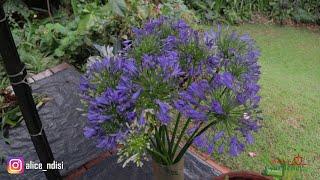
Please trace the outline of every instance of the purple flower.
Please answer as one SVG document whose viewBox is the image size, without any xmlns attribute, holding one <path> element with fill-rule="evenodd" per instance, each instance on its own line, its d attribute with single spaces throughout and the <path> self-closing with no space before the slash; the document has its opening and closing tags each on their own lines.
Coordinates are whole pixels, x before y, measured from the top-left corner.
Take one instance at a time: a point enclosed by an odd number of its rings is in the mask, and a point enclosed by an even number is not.
<svg viewBox="0 0 320 180">
<path fill-rule="evenodd" d="M 247 82 L 249 83 L 244 84 L 243 92 L 237 94 L 236 98 L 237 100 L 240 104 L 244 104 L 249 100 L 251 101 L 252 105 L 255 105 L 259 103 L 261 97 L 257 96 L 258 91 L 259 93 L 260 87 L 260 86 L 252 82 Z"/>
<path fill-rule="evenodd" d="M 251 132 L 250 134 L 249 132 L 245 134 L 246 141 L 250 144 L 253 144 L 254 143 L 254 139 L 252 135 L 251 136 Z"/>
<path fill-rule="evenodd" d="M 159 100 L 156 100 L 157 105 L 158 103 L 159 108 L 159 112 L 156 114 L 157 118 L 161 123 L 161 124 L 168 125 L 170 123 L 171 119 L 170 115 L 169 114 L 170 112 L 169 111 L 170 109 L 168 104 L 164 103 Z"/>
<path fill-rule="evenodd" d="M 231 156 L 238 156 L 244 149 L 244 145 L 238 141 L 238 139 L 234 136 L 232 137 L 231 138 L 230 143 L 230 147 L 229 152 Z"/>
<path fill-rule="evenodd" d="M 237 94 L 236 98 L 239 104 L 245 104 L 245 103 L 247 100 L 247 98 L 245 94 L 241 93 L 242 94 Z"/>
<path fill-rule="evenodd" d="M 178 20 L 178 21 L 174 26 L 174 28 L 181 29 L 188 29 L 189 28 L 189 24 L 188 26 L 184 20 Z"/>
<path fill-rule="evenodd" d="M 233 80 L 234 82 L 232 74 L 228 72 L 225 72 L 221 74 L 217 74 L 214 79 L 214 82 L 216 86 L 219 86 L 223 85 L 229 88 L 230 89 L 234 88 L 233 87 Z"/>
<path fill-rule="evenodd" d="M 105 115 L 90 111 L 89 110 L 88 117 L 89 122 L 96 123 L 102 123 L 106 121 L 111 119 L 113 117 L 110 115 Z"/>
<path fill-rule="evenodd" d="M 95 128 L 85 127 L 84 130 L 84 135 L 86 138 L 90 138 L 96 135 L 97 133 L 96 129 Z"/>
<path fill-rule="evenodd" d="M 116 137 L 114 136 L 103 136 L 99 138 L 98 141 L 97 147 L 100 148 L 106 149 L 109 150 L 113 150 L 115 149 L 117 144 Z"/>
<path fill-rule="evenodd" d="M 179 60 L 179 56 L 177 52 L 173 51 L 167 51 L 166 53 L 161 56 L 158 57 L 157 60 L 159 67 L 160 67 L 163 74 L 163 79 L 166 81 L 173 78 L 178 78 L 181 74 L 182 76 L 183 72 L 180 67 L 178 60 Z"/>
<path fill-rule="evenodd" d="M 132 111 L 131 112 L 127 112 L 125 115 L 126 117 L 129 121 L 133 121 L 136 117 L 136 115 L 137 117 L 136 112 Z"/>
<path fill-rule="evenodd" d="M 221 154 L 224 152 L 224 144 L 221 144 L 218 149 L 218 153 Z"/>
<path fill-rule="evenodd" d="M 193 95 L 193 97 L 196 97 L 202 100 L 206 99 L 206 95 L 205 92 L 210 88 L 208 82 L 204 80 L 199 82 L 193 83 L 191 84 L 187 90 L 187 92 Z"/>
<path fill-rule="evenodd" d="M 124 49 L 125 51 L 130 49 L 132 45 L 132 40 L 126 40 L 122 42 L 122 43 L 124 47 Z"/>
<path fill-rule="evenodd" d="M 237 40 L 238 38 L 238 34 L 234 31 L 230 34 L 229 38 L 232 40 Z"/>
<path fill-rule="evenodd" d="M 212 105 L 211 105 L 213 110 L 215 113 L 220 115 L 224 113 L 223 109 L 222 109 L 221 105 L 218 101 L 214 100 L 212 101 Z"/>
<path fill-rule="evenodd" d="M 146 121 L 145 117 L 141 114 L 140 118 L 139 119 L 138 124 L 141 126 L 145 126 L 146 125 Z"/>
<path fill-rule="evenodd" d="M 136 102 L 140 96 L 140 95 L 142 91 L 142 89 L 137 90 L 135 93 L 134 92 L 131 98 L 132 102 Z"/>
<path fill-rule="evenodd" d="M 178 111 L 182 113 L 183 112 L 187 109 L 191 108 L 185 101 L 181 100 L 178 100 L 174 102 L 174 106 Z"/>
<path fill-rule="evenodd" d="M 109 94 L 113 93 L 112 90 L 113 89 L 108 89 L 108 90 L 102 93 L 102 95 L 95 98 L 95 101 L 92 101 L 91 105 L 92 104 L 93 104 L 97 106 L 102 106 L 111 104 L 112 101 L 109 96 L 111 95 Z"/>
<path fill-rule="evenodd" d="M 204 36 L 205 40 L 205 43 L 207 47 L 211 49 L 216 43 L 216 42 L 218 35 L 212 30 L 208 32 L 205 32 L 205 38 Z"/>
<path fill-rule="evenodd" d="M 253 63 L 256 63 L 252 60 L 256 60 L 260 55 L 260 51 L 258 50 L 252 50 L 248 52 L 247 55 L 247 59 Z"/>
<path fill-rule="evenodd" d="M 90 86 L 88 80 L 85 76 L 81 76 L 80 79 L 80 84 L 79 88 L 82 93 L 86 93 Z"/>
<path fill-rule="evenodd" d="M 198 106 L 199 104 L 198 97 L 194 97 L 194 94 L 196 94 L 191 92 L 193 91 L 189 90 L 189 92 L 187 91 L 180 92 L 179 94 L 181 98 L 181 100 L 184 100 L 185 101 L 184 104 L 189 104 Z M 180 103 L 182 103 L 181 101 Z"/>
<path fill-rule="evenodd" d="M 215 141 L 215 142 L 221 139 L 224 135 L 224 131 L 221 131 L 217 133 L 214 137 L 213 141 Z"/>
<path fill-rule="evenodd" d="M 129 46 L 132 42 L 132 40 L 126 40 L 121 43 L 126 47 Z"/>
<path fill-rule="evenodd" d="M 134 28 L 133 29 L 133 33 L 134 33 L 136 38 L 138 39 L 148 35 L 153 34 L 159 32 L 159 29 L 162 24 L 163 24 L 166 19 L 165 17 L 161 17 L 157 19 L 151 19 L 147 22 L 144 25 L 142 29 Z"/>
<path fill-rule="evenodd" d="M 252 106 L 255 108 L 257 108 L 261 98 L 260 96 L 254 96 L 251 101 L 252 102 Z"/>
<path fill-rule="evenodd" d="M 214 149 L 214 144 L 209 144 L 207 149 L 207 153 L 210 155 L 213 153 Z"/>
<path fill-rule="evenodd" d="M 190 109 L 185 112 L 185 113 L 187 117 L 197 121 L 207 121 L 208 119 L 207 115 L 205 113 L 197 111 L 193 109 Z"/>
<path fill-rule="evenodd" d="M 196 147 L 201 148 L 205 148 L 207 145 L 206 139 L 207 140 L 205 136 L 203 135 L 205 134 L 200 134 L 202 135 L 198 136 L 195 138 L 193 143 Z"/>
<path fill-rule="evenodd" d="M 144 33 L 143 29 L 135 28 L 135 26 L 132 30 L 134 34 L 137 38 L 144 35 Z"/>
<path fill-rule="evenodd" d="M 216 56 L 210 56 L 207 61 L 208 61 L 208 66 L 212 69 L 213 69 L 217 68 L 220 62 L 220 57 Z"/>
<path fill-rule="evenodd" d="M 164 49 L 167 50 L 171 50 L 176 46 L 177 40 L 176 36 L 170 35 L 164 40 Z"/>
<path fill-rule="evenodd" d="M 142 67 L 147 69 L 154 68 L 154 67 L 156 63 L 155 59 L 154 61 L 154 56 L 145 54 L 142 56 Z"/>
<path fill-rule="evenodd" d="M 129 74 L 132 75 L 136 75 L 138 72 L 137 65 L 136 67 L 135 60 L 133 59 L 129 59 L 126 61 L 127 62 L 123 64 L 123 68 L 124 72 Z"/>
<path fill-rule="evenodd" d="M 198 127 L 199 129 L 200 123 L 195 123 L 197 124 L 193 124 L 195 125 L 187 130 L 187 133 L 190 137 L 192 134 L 192 132 L 193 134 Z"/>
<path fill-rule="evenodd" d="M 215 32 L 212 28 L 210 31 L 206 32 L 205 31 L 204 38 L 206 46 L 210 49 L 214 48 L 217 44 L 217 42 L 220 37 L 221 30 L 217 32 Z"/>
<path fill-rule="evenodd" d="M 148 21 L 150 22 L 147 22 L 144 26 L 145 31 L 149 33 L 151 33 L 158 27 L 163 23 L 163 18 L 158 18 L 160 19 L 153 19 Z"/>
<path fill-rule="evenodd" d="M 257 121 L 254 121 L 249 118 L 250 119 L 244 119 L 244 118 L 240 120 L 241 125 L 247 130 L 258 132 L 257 131 L 262 127 L 258 125 Z"/>
<path fill-rule="evenodd" d="M 240 40 L 248 43 L 251 42 L 251 38 L 250 38 L 249 34 L 245 34 L 239 37 Z"/>
</svg>

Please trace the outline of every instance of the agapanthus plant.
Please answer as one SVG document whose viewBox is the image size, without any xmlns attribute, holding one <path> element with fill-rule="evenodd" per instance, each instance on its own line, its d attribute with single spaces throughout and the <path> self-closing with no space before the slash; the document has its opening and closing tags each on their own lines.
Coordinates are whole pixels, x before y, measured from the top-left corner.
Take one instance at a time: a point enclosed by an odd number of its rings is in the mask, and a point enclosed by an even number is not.
<svg viewBox="0 0 320 180">
<path fill-rule="evenodd" d="M 237 156 L 245 149 L 245 145 L 253 143 L 253 133 L 259 129 L 258 107 L 260 99 L 258 82 L 260 73 L 260 67 L 257 61 L 260 55 L 252 39 L 246 34 L 241 36 L 233 32 L 222 31 L 221 26 L 204 33 L 194 30 L 182 20 L 176 21 L 163 18 L 148 21 L 141 29 L 134 28 L 135 40 L 124 42 L 124 48 L 118 55 L 98 60 L 90 65 L 86 74 L 82 77 L 80 86 L 82 99 L 85 105 L 88 124 L 84 129 L 85 137 L 97 139 L 97 146 L 106 149 L 115 149 L 118 143 L 124 145 L 118 150 L 119 160 L 125 164 L 133 160 L 140 167 L 143 161 L 149 157 L 161 164 L 170 165 L 179 162 L 187 150 L 192 144 L 209 153 L 229 151 L 231 156 Z"/>
</svg>

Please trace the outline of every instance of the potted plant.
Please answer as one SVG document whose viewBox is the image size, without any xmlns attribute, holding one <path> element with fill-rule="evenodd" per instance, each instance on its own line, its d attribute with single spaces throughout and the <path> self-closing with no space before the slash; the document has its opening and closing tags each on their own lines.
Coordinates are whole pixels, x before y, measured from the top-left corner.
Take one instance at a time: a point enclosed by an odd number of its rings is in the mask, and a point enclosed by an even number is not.
<svg viewBox="0 0 320 180">
<path fill-rule="evenodd" d="M 144 160 L 153 159 L 154 172 L 156 179 L 183 179 L 183 156 L 192 144 L 210 154 L 214 152 L 222 153 L 228 151 L 231 156 L 236 156 L 245 149 L 245 144 L 253 143 L 253 133 L 259 129 L 259 113 L 258 106 L 260 98 L 258 94 L 259 88 L 258 82 L 260 73 L 260 67 L 257 62 L 259 54 L 252 39 L 247 35 L 238 35 L 234 32 L 230 33 L 222 31 L 221 25 L 215 30 L 202 33 L 193 29 L 181 20 L 175 21 L 162 17 L 158 19 L 148 21 L 141 29 L 134 28 L 135 39 L 131 41 L 125 41 L 123 50 L 113 57 L 107 57 L 90 63 L 86 72 L 81 79 L 80 87 L 82 100 L 85 106 L 85 114 L 88 119 L 88 125 L 84 129 L 84 135 L 88 138 L 96 138 L 98 147 L 108 149 L 116 149 L 119 143 L 122 147 L 118 150 L 119 160 L 125 166 L 128 162 L 133 162 L 142 167 Z"/>
</svg>

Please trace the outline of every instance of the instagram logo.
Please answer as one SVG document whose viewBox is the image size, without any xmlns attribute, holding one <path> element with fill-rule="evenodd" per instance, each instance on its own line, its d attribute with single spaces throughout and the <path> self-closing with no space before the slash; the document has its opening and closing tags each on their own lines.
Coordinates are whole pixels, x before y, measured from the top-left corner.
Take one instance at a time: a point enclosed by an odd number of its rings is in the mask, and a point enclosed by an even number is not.
<svg viewBox="0 0 320 180">
<path fill-rule="evenodd" d="M 24 171 L 24 161 L 23 157 L 9 157 L 7 161 L 7 170 L 9 174 L 22 174 Z"/>
</svg>

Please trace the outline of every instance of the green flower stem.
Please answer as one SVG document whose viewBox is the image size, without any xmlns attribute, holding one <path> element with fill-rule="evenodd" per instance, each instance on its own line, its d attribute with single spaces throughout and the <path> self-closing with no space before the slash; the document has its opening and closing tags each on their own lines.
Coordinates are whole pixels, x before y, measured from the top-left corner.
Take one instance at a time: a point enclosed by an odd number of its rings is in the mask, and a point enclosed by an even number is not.
<svg viewBox="0 0 320 180">
<path fill-rule="evenodd" d="M 227 89 L 227 87 L 225 87 L 222 93 L 221 92 L 220 98 L 223 96 Z"/>
<path fill-rule="evenodd" d="M 183 128 L 178 138 L 178 140 L 174 146 L 173 153 L 172 151 L 172 156 L 174 156 L 176 152 L 180 142 L 182 138 L 185 133 L 186 130 L 188 126 L 191 121 L 191 120 L 189 117 Z"/>
<path fill-rule="evenodd" d="M 164 162 L 166 164 L 172 164 L 172 159 L 169 154 L 165 144 L 166 140 L 166 135 L 165 128 L 164 126 L 160 126 L 159 129 L 155 128 L 156 132 L 155 134 L 157 146 L 156 146 L 155 150 L 163 156 L 161 156 L 162 162 Z"/>
<path fill-rule="evenodd" d="M 184 132 L 181 133 L 178 141 L 174 148 L 174 151 L 171 150 L 173 150 L 172 148 L 174 145 L 174 143 L 178 127 L 178 126 L 180 122 L 181 117 L 181 113 L 179 112 L 177 117 L 173 133 L 173 135 L 172 135 L 169 147 L 169 153 L 172 159 L 173 159 L 177 148 L 177 144 L 179 144 L 183 135 Z M 187 84 L 187 88 L 191 83 L 192 78 L 189 78 Z M 188 119 L 187 122 L 188 124 L 185 124 L 184 130 L 185 129 L 186 129 L 189 123 L 190 123 L 190 119 Z"/>
<path fill-rule="evenodd" d="M 167 126 L 163 125 L 161 127 L 162 134 L 161 132 L 162 136 L 162 144 L 165 156 L 166 157 L 168 162 L 170 163 L 168 164 L 172 164 L 173 160 L 174 159 L 170 157 L 169 151 L 169 147 L 167 146 L 166 146 L 168 142 L 168 139 L 166 127 Z"/>
<path fill-rule="evenodd" d="M 179 161 L 181 159 L 185 152 L 189 147 L 192 143 L 194 139 L 193 139 L 200 128 L 202 124 L 203 123 L 201 123 L 198 128 L 195 129 L 195 130 L 186 142 L 186 143 L 181 150 L 174 161 L 173 161 L 174 163 Z"/>
<path fill-rule="evenodd" d="M 164 125 L 161 125 L 159 130 L 160 130 L 161 137 L 160 135 L 161 139 L 161 141 L 163 145 L 165 151 L 166 149 L 166 141 L 167 141 L 166 137 L 166 133 Z"/>
<path fill-rule="evenodd" d="M 149 136 L 148 136 L 151 143 L 154 148 L 157 148 L 157 146 L 153 139 Z"/>
<path fill-rule="evenodd" d="M 173 135 L 172 135 L 169 147 L 169 152 L 171 156 L 172 154 L 172 148 L 174 144 L 175 138 L 177 131 L 181 116 L 181 113 L 179 112 L 177 117 L 173 133 Z"/>
<path fill-rule="evenodd" d="M 148 148 L 147 151 L 151 154 L 154 159 L 155 160 L 160 163 L 165 164 L 169 164 L 169 160 L 168 162 L 167 159 L 165 156 L 158 152 L 154 150 Z"/>
<path fill-rule="evenodd" d="M 167 126 L 164 126 L 166 135 L 167 144 L 168 148 L 168 153 L 170 157 L 170 155 L 171 151 L 170 153 L 171 149 L 170 144 L 169 132 Z M 170 159 L 172 159 L 171 157 Z"/>
<path fill-rule="evenodd" d="M 201 130 L 198 132 L 196 132 L 200 129 L 201 125 L 198 127 L 190 137 L 184 146 L 181 150 L 176 158 L 173 162 L 173 164 L 179 162 L 187 150 L 192 144 L 195 138 L 197 137 L 203 133 L 211 126 L 214 124 L 218 123 L 220 121 L 216 120 L 218 121 L 213 121 L 206 126 Z"/>
<path fill-rule="evenodd" d="M 155 127 L 155 136 L 157 147 L 157 149 L 161 152 L 163 152 L 162 145 L 160 137 L 161 134 L 160 133 L 157 129 L 156 125 Z"/>
</svg>

